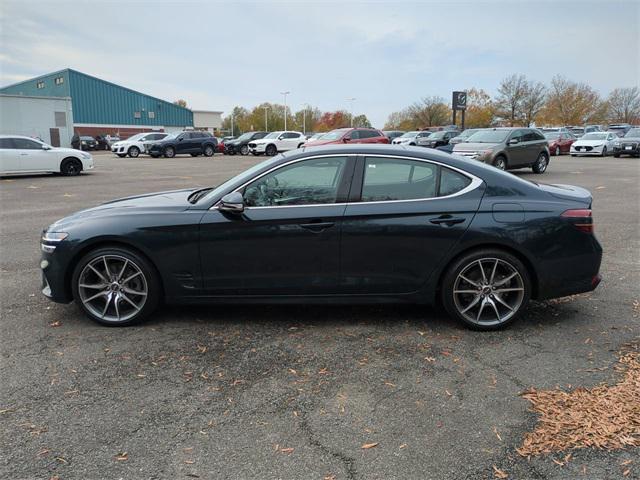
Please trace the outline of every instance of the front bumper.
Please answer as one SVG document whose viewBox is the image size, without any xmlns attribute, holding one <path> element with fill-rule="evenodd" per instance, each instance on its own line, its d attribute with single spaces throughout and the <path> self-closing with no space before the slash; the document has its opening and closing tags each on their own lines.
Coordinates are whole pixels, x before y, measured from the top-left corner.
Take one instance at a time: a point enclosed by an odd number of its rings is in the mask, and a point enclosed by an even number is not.
<svg viewBox="0 0 640 480">
<path fill-rule="evenodd" d="M 125 146 L 112 146 L 111 149 L 112 153 L 120 154 L 124 154 L 128 151 L 127 150 Z"/>
<path fill-rule="evenodd" d="M 42 252 L 40 264 L 42 280 L 41 291 L 44 296 L 57 303 L 69 303 L 73 300 L 73 296 L 67 276 L 66 265 L 67 265 L 65 249 L 58 245 L 53 252 Z"/>
<path fill-rule="evenodd" d="M 249 148 L 251 152 L 260 153 L 264 153 L 266 149 L 266 144 L 256 144 L 253 146 L 250 145 Z"/>
<path fill-rule="evenodd" d="M 593 147 L 578 147 L 579 149 L 575 148 L 572 146 L 570 150 L 570 155 L 583 155 L 588 156 L 590 155 L 601 156 L 604 148 L 604 144 L 603 146 Z"/>
<path fill-rule="evenodd" d="M 636 156 L 640 154 L 640 142 L 630 142 L 626 143 L 622 142 L 620 146 L 614 146 L 613 153 L 620 155 L 631 155 Z"/>
</svg>

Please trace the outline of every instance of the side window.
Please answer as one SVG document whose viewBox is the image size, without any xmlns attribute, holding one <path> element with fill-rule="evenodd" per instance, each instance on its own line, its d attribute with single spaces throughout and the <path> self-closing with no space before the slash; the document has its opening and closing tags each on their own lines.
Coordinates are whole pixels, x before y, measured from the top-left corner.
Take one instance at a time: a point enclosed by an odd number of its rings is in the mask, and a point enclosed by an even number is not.
<svg viewBox="0 0 640 480">
<path fill-rule="evenodd" d="M 374 131 L 370 130 L 360 130 L 360 137 L 361 139 L 368 138 L 372 138 L 377 136 L 377 135 Z"/>
<path fill-rule="evenodd" d="M 21 149 L 38 150 L 42 148 L 41 144 L 31 140 L 19 138 L 14 138 L 13 140 L 14 148 Z"/>
<path fill-rule="evenodd" d="M 439 196 L 447 196 L 458 192 L 465 188 L 471 183 L 471 179 L 457 172 L 445 167 L 441 167 L 441 172 Z"/>
<path fill-rule="evenodd" d="M 12 149 L 16 148 L 14 146 L 11 138 L 0 138 L 0 148 L 3 149 Z"/>
<path fill-rule="evenodd" d="M 302 161 L 283 167 L 260 178 L 245 187 L 244 194 L 246 206 L 279 206 L 325 204 L 336 203 L 338 195 L 338 190 L 347 161 L 347 157 L 334 157 Z"/>
<path fill-rule="evenodd" d="M 365 161 L 365 168 L 361 199 L 362 202 L 377 201 L 406 200 L 414 199 L 431 198 L 437 196 L 437 188 L 438 166 L 430 163 L 410 160 L 386 158 L 379 158 L 367 157 Z"/>
<path fill-rule="evenodd" d="M 513 140 L 515 139 L 519 141 L 520 142 L 524 141 L 524 130 L 515 130 L 511 135 L 509 139 L 509 140 Z"/>
<path fill-rule="evenodd" d="M 349 135 L 347 136 L 353 140 L 360 139 L 361 139 L 360 131 L 358 130 L 352 130 Z"/>
</svg>

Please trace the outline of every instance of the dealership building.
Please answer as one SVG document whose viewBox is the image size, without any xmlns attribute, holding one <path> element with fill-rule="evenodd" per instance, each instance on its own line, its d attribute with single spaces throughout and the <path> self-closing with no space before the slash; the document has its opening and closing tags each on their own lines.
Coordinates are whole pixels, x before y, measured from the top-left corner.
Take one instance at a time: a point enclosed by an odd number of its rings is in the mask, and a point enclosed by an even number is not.
<svg viewBox="0 0 640 480">
<path fill-rule="evenodd" d="M 0 88 L 0 105 L 3 109 L 0 126 L 0 134 L 26 134 L 39 137 L 44 141 L 54 145 L 67 146 L 73 133 L 92 136 L 110 134 L 125 138 L 136 133 L 151 131 L 180 131 L 186 129 L 201 129 L 215 133 L 221 128 L 222 112 L 216 111 L 191 110 L 158 98 L 70 69 L 66 69 Z M 64 100 L 64 105 L 51 98 Z M 60 132 L 62 123 L 67 130 Z M 61 111 L 65 113 L 63 122 Z M 4 106 L 10 107 L 4 112 Z"/>
</svg>

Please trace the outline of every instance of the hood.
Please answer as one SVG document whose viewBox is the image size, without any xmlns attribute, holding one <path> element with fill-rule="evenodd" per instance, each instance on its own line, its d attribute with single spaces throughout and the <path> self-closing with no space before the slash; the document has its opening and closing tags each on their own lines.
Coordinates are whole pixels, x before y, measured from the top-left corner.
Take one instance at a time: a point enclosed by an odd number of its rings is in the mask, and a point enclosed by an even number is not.
<svg viewBox="0 0 640 480">
<path fill-rule="evenodd" d="M 80 153 L 86 157 L 84 158 L 91 158 L 91 154 L 85 151 L 80 151 L 79 149 L 67 148 L 58 147 L 54 147 L 50 150 L 57 152 L 67 154 L 72 154 L 76 155 Z"/>
<path fill-rule="evenodd" d="M 402 143 L 409 143 L 416 140 L 416 137 L 407 137 L 401 138 L 397 137 L 399 138 L 395 138 L 392 142 L 397 144 Z"/>
<path fill-rule="evenodd" d="M 453 152 L 478 152 L 496 148 L 496 147 L 501 144 L 497 143 L 459 143 L 454 146 Z"/>
<path fill-rule="evenodd" d="M 268 139 L 263 138 L 261 139 L 252 140 L 248 143 L 261 144 L 263 144 L 278 140 L 276 138 L 272 138 Z"/>
<path fill-rule="evenodd" d="M 586 207 L 590 208 L 592 201 L 592 197 L 590 192 L 583 188 L 571 185 L 557 184 L 548 184 L 536 183 L 541 189 L 555 197 L 566 200 L 572 200 L 581 203 Z"/>
<path fill-rule="evenodd" d="M 120 215 L 127 215 L 156 213 L 164 211 L 180 211 L 185 210 L 192 205 L 187 199 L 190 192 L 197 190 L 195 189 L 185 189 L 153 193 L 123 198 L 110 201 L 101 205 L 80 211 L 57 221 L 49 227 L 49 230 L 53 230 L 65 231 L 64 229 L 73 224 L 81 222 L 90 218 Z"/>
<path fill-rule="evenodd" d="M 576 146 L 598 146 L 607 143 L 607 140 L 588 140 L 580 139 L 573 143 L 574 148 Z"/>
</svg>

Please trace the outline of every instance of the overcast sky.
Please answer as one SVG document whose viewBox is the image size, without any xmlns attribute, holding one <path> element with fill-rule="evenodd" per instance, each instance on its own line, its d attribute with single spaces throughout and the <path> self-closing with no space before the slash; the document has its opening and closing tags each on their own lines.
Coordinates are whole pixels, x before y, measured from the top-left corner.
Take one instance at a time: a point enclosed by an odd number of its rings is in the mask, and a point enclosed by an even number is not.
<svg viewBox="0 0 640 480">
<path fill-rule="evenodd" d="M 588 82 L 605 96 L 612 88 L 640 85 L 640 1 L 582 1 L 400 2 L 226 2 L 102 1 L 86 2 L 2 0 L 0 4 L 0 86 L 68 67 L 171 101 L 183 97 L 191 108 L 229 111 L 235 105 L 251 107 L 262 101 L 281 102 L 281 92 L 289 89 L 288 103 L 294 111 L 307 102 L 324 110 L 348 109 L 347 97 L 356 97 L 354 112 L 367 114 L 375 126 L 382 127 L 389 113 L 402 108 L 424 96 L 439 95 L 450 101 L 451 90 L 477 87 L 494 93 L 500 80 L 510 73 L 521 73 L 545 83 L 558 73 L 576 81 Z"/>
</svg>

